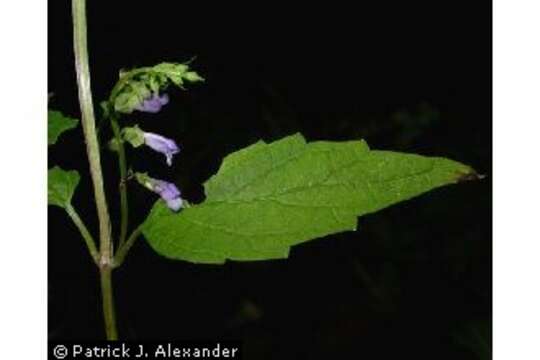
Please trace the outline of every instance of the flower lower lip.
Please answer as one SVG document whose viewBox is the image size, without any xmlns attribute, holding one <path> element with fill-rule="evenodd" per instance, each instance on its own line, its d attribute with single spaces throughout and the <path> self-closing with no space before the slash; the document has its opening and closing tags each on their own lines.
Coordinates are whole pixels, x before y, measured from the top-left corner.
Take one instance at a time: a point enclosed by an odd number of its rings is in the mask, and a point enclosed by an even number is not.
<svg viewBox="0 0 540 360">
<path fill-rule="evenodd" d="M 172 165 L 172 161 L 173 155 L 177 154 L 180 150 L 177 144 L 171 139 L 166 138 L 160 135 L 151 133 L 144 133 L 145 144 L 154 150 L 161 153 L 165 155 L 167 163 L 170 167 Z"/>
</svg>

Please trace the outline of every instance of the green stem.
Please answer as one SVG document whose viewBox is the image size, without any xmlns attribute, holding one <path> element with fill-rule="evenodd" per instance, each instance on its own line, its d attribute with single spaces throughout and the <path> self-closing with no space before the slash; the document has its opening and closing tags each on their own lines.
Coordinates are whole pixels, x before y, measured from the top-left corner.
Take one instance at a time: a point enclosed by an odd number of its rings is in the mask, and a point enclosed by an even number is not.
<svg viewBox="0 0 540 360">
<path fill-rule="evenodd" d="M 120 191 L 121 213 L 121 222 L 119 243 L 118 247 L 122 246 L 126 240 L 128 224 L 128 215 L 129 217 L 128 208 L 127 185 L 127 166 L 124 145 L 121 136 L 121 131 L 116 119 L 113 115 L 110 119 L 112 128 L 117 144 L 117 148 L 119 164 L 120 178 L 120 186 L 119 184 Z"/>
<path fill-rule="evenodd" d="M 105 266 L 100 268 L 100 275 L 102 294 L 102 302 L 105 326 L 107 340 L 118 340 L 118 335 L 116 327 L 114 304 L 113 294 L 112 287 L 112 268 L 109 266 Z"/>
<path fill-rule="evenodd" d="M 90 168 L 90 172 L 92 178 L 100 228 L 100 250 L 103 260 L 111 257 L 111 228 L 106 199 L 104 189 L 100 158 L 99 146 L 96 132 L 94 111 L 91 91 L 86 32 L 86 10 L 85 8 L 86 0 L 73 0 L 74 47 L 76 67 L 79 98 L 82 116 L 82 122 Z"/>
<path fill-rule="evenodd" d="M 95 245 L 95 241 L 82 220 L 76 211 L 70 203 L 66 208 L 66 211 L 79 230 L 85 242 L 91 256 L 95 263 L 99 266 L 99 253 Z"/>
<path fill-rule="evenodd" d="M 128 239 L 123 246 L 119 247 L 119 248 L 115 255 L 114 260 L 114 267 L 117 267 L 121 265 L 130 249 L 138 237 L 141 235 L 142 231 L 142 224 L 141 224 L 134 230 Z"/>
<path fill-rule="evenodd" d="M 114 309 L 111 278 L 112 257 L 113 253 L 111 235 L 111 227 L 104 188 L 100 159 L 99 144 L 97 138 L 90 80 L 90 75 L 87 43 L 86 0 L 72 0 L 72 11 L 75 61 L 77 76 L 79 99 L 81 110 L 82 122 L 94 191 L 96 205 L 98 214 L 100 239 L 100 255 L 99 266 L 100 270 L 105 324 L 107 339 L 112 340 L 117 337 L 114 315 Z"/>
</svg>

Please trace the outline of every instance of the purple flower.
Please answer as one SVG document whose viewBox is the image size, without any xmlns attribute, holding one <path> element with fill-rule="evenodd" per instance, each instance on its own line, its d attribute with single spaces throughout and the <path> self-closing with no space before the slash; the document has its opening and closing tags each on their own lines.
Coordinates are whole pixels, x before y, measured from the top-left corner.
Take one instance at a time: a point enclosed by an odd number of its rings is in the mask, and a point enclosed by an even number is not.
<svg viewBox="0 0 540 360">
<path fill-rule="evenodd" d="M 163 180 L 155 179 L 150 177 L 145 173 L 135 173 L 134 175 L 136 180 L 143 186 L 153 192 L 157 193 L 166 203 L 169 208 L 174 211 L 178 211 L 182 207 L 183 203 L 180 190 L 172 183 Z"/>
<path fill-rule="evenodd" d="M 140 104 L 135 107 L 135 109 L 144 112 L 153 113 L 158 113 L 161 109 L 165 105 L 169 102 L 169 98 L 167 94 L 160 95 L 155 93 L 148 98 L 143 100 Z"/>
<path fill-rule="evenodd" d="M 152 184 L 153 191 L 160 195 L 162 199 L 166 202 L 169 208 L 174 211 L 178 211 L 182 206 L 182 198 L 180 197 L 181 193 L 177 187 L 172 183 L 167 182 L 162 180 L 153 179 Z"/>
<path fill-rule="evenodd" d="M 166 161 L 169 166 L 173 165 L 172 164 L 172 159 L 173 155 L 179 152 L 180 150 L 176 143 L 171 139 L 166 138 L 160 135 L 148 132 L 144 132 L 143 136 L 144 138 L 144 143 L 148 146 L 154 150 L 164 154 L 166 157 Z"/>
</svg>

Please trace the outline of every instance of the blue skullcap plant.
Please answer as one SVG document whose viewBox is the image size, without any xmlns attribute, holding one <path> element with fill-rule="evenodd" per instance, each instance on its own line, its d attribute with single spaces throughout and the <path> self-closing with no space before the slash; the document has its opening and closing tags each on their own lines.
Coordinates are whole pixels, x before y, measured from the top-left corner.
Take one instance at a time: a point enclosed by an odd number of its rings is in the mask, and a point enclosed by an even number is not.
<svg viewBox="0 0 540 360">
<path fill-rule="evenodd" d="M 307 142 L 301 134 L 295 134 L 271 143 L 260 141 L 225 157 L 217 173 L 204 183 L 205 199 L 202 203 L 189 205 L 175 184 L 164 179 L 154 179 L 143 171 L 128 173 L 124 144 L 129 143 L 134 149 L 144 145 L 164 155 L 169 167 L 180 151 L 176 141 L 164 135 L 146 132 L 138 126 L 120 127 L 120 118 L 136 112 L 157 113 L 171 100 L 166 92 L 171 85 L 185 90 L 187 85 L 203 82 L 203 78 L 190 68 L 190 63 L 165 62 L 152 66 L 120 71 L 119 78 L 108 99 L 101 103 L 105 118 L 114 135 L 109 147 L 115 151 L 119 163 L 120 231 L 117 241 L 113 241 L 101 163 L 101 156 L 95 121 L 88 60 L 85 0 L 72 0 L 75 60 L 82 122 L 99 223 L 99 246 L 70 201 L 80 181 L 79 172 L 55 166 L 48 171 L 48 204 L 63 208 L 79 230 L 92 258 L 100 272 L 105 329 L 107 340 L 118 339 L 115 317 L 111 272 L 122 264 L 133 243 L 142 235 L 154 250 L 164 257 L 197 263 L 222 264 L 227 260 L 248 261 L 287 258 L 291 246 L 331 234 L 356 230 L 358 217 L 411 198 L 438 187 L 479 177 L 471 167 L 449 159 L 386 151 L 371 150 L 363 139 L 341 142 L 323 141 Z M 129 224 L 127 183 L 131 178 L 160 197 L 151 208 L 148 217 L 128 234 Z M 67 117 L 56 111 L 48 111 L 48 145 L 54 145 L 61 134 L 77 126 L 79 120 Z"/>
</svg>

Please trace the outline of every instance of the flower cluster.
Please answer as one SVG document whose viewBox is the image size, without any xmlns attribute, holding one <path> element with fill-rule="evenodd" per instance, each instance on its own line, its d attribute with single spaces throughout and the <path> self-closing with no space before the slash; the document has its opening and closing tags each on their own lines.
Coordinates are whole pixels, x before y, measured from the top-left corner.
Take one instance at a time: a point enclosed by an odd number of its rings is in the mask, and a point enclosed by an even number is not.
<svg viewBox="0 0 540 360">
<path fill-rule="evenodd" d="M 181 151 L 174 140 L 165 137 L 161 135 L 141 130 L 137 125 L 133 127 L 127 127 L 122 130 L 122 138 L 133 146 L 138 147 L 144 144 L 155 151 L 165 155 L 167 165 L 172 166 L 173 156 Z M 171 210 L 176 211 L 181 210 L 183 202 L 180 190 L 172 183 L 162 180 L 152 178 L 145 174 L 140 173 L 136 173 L 135 177 L 140 184 L 159 195 L 166 203 Z M 156 113 L 160 111 L 162 107 L 168 103 L 169 99 L 167 94 L 160 95 L 156 93 L 144 100 L 136 107 L 137 110 L 152 113 Z"/>
</svg>

